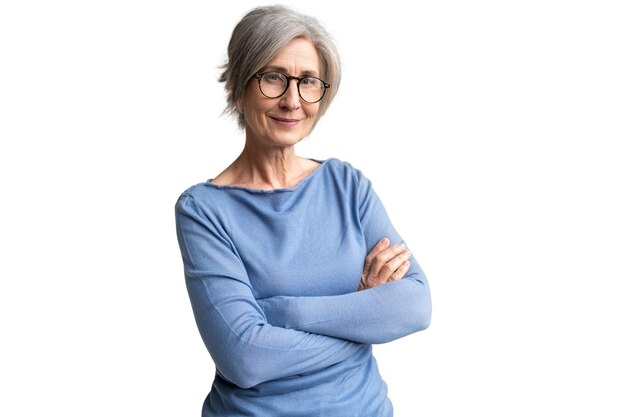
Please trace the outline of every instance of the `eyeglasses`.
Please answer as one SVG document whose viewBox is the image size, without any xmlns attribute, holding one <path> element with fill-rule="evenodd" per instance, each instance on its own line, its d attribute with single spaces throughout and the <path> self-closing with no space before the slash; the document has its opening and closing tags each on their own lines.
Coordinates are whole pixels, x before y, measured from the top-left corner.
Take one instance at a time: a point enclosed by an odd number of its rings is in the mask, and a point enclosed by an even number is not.
<svg viewBox="0 0 626 417">
<path fill-rule="evenodd" d="M 269 72 L 258 73 L 253 77 L 257 79 L 261 93 L 265 96 L 272 99 L 280 97 L 287 91 L 291 80 L 297 80 L 297 87 L 299 95 L 304 101 L 311 104 L 319 102 L 324 96 L 326 90 L 331 85 L 316 77 L 309 76 L 301 77 L 290 76 L 278 71 L 271 71 Z"/>
</svg>

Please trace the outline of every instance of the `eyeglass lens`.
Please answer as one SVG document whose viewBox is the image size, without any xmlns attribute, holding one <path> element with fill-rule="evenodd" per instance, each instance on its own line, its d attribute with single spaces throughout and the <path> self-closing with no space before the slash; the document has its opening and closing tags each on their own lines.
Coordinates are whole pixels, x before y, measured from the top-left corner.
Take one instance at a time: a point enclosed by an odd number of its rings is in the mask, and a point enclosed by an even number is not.
<svg viewBox="0 0 626 417">
<path fill-rule="evenodd" d="M 279 72 L 269 72 L 261 75 L 259 82 L 262 93 L 269 98 L 277 98 L 284 94 L 288 88 L 290 80 L 283 74 Z M 322 80 L 314 77 L 304 77 L 298 81 L 298 90 L 300 95 L 303 100 L 310 103 L 314 103 L 318 101 L 323 97 L 325 90 L 325 86 Z"/>
</svg>

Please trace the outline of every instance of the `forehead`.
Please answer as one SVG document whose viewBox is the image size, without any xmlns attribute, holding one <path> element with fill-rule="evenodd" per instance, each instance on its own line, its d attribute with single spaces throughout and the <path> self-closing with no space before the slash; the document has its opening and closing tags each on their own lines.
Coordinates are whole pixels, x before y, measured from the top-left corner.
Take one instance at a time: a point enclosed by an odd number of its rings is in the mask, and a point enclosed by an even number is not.
<svg viewBox="0 0 626 417">
<path fill-rule="evenodd" d="M 307 73 L 315 75 L 319 75 L 320 71 L 320 58 L 317 50 L 310 40 L 303 38 L 297 38 L 292 40 L 279 51 L 268 63 L 264 68 L 281 69 L 292 74 L 296 74 Z"/>
</svg>

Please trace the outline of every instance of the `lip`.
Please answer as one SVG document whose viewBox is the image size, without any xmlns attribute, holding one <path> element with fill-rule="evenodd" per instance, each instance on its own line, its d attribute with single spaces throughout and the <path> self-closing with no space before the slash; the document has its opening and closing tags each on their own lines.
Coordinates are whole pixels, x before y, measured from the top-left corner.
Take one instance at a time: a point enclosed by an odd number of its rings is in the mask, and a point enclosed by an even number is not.
<svg viewBox="0 0 626 417">
<path fill-rule="evenodd" d="M 300 119 L 280 118 L 281 117 L 270 116 L 271 120 L 272 119 L 279 124 L 285 126 L 293 126 L 300 122 Z"/>
</svg>

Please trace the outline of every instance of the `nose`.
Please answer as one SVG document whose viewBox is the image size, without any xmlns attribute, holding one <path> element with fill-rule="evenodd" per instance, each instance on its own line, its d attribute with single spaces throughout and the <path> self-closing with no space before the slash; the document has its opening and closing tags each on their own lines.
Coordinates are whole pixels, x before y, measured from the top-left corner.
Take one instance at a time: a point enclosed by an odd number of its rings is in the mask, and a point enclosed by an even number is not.
<svg viewBox="0 0 626 417">
<path fill-rule="evenodd" d="M 291 79 L 289 82 L 289 86 L 286 92 L 282 95 L 279 103 L 281 107 L 291 110 L 295 110 L 299 109 L 301 105 L 300 98 L 298 91 L 298 87 L 297 80 Z"/>
</svg>

